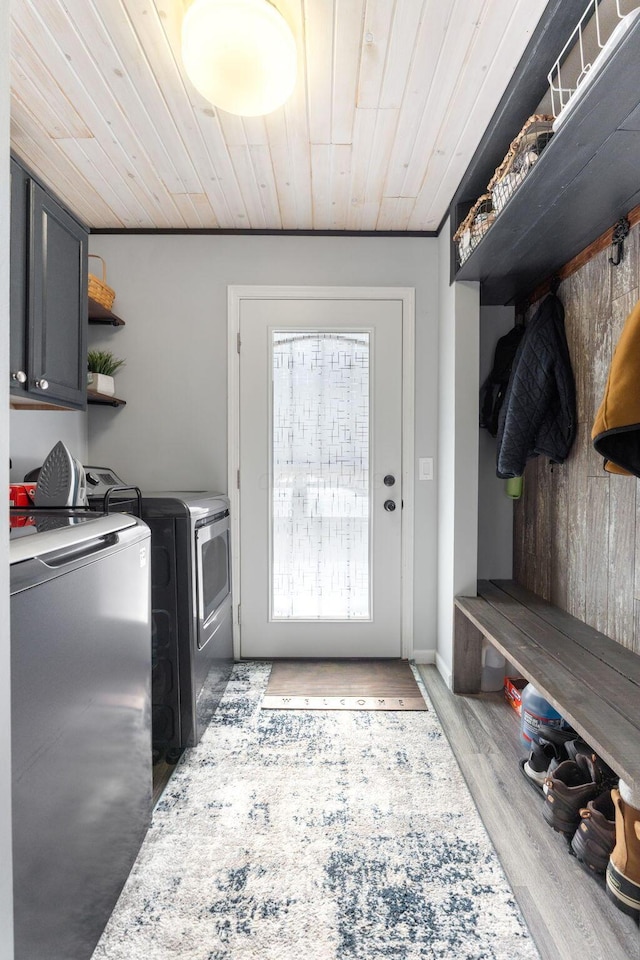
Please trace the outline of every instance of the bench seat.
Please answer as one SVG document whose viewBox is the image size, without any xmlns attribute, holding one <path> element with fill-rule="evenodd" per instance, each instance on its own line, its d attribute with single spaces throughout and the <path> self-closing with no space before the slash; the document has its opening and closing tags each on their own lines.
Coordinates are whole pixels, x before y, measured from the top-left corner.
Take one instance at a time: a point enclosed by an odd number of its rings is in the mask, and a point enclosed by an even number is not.
<svg viewBox="0 0 640 960">
<path fill-rule="evenodd" d="M 483 636 L 525 677 L 529 680 L 594 749 L 624 780 L 640 791 L 640 656 L 603 634 L 512 581 L 497 580 L 478 582 L 478 597 L 456 597 L 454 615 L 454 649 L 452 685 L 454 693 L 476 693 L 480 691 L 482 643 Z"/>
</svg>

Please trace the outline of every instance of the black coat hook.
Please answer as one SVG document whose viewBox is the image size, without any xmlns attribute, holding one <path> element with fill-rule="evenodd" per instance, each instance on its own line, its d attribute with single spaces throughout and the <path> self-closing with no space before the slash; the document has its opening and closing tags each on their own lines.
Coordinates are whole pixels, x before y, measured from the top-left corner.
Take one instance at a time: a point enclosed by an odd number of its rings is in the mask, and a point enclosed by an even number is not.
<svg viewBox="0 0 640 960">
<path fill-rule="evenodd" d="M 614 251 L 614 256 L 609 256 L 609 261 L 612 265 L 616 266 L 620 264 L 624 258 L 624 239 L 628 236 L 630 229 L 630 224 L 627 218 L 623 216 L 616 224 L 613 229 L 612 244 Z"/>
<path fill-rule="evenodd" d="M 549 284 L 549 291 L 553 296 L 557 295 L 558 290 L 561 282 L 561 277 L 557 274 L 550 279 Z"/>
</svg>

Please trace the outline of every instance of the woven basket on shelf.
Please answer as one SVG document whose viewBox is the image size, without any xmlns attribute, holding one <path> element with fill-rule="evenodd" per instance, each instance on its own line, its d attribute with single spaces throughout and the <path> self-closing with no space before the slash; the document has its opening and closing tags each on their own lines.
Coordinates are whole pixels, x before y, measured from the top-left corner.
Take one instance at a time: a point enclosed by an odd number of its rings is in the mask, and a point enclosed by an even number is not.
<svg viewBox="0 0 640 960">
<path fill-rule="evenodd" d="M 106 265 L 103 258 L 93 253 L 88 255 L 101 261 L 102 267 L 102 280 L 90 273 L 88 275 L 88 296 L 109 311 L 112 307 L 115 297 L 115 291 L 106 284 Z"/>
<path fill-rule="evenodd" d="M 512 142 L 505 157 L 496 170 L 487 188 L 491 194 L 494 212 L 498 214 L 529 173 L 553 135 L 552 126 L 553 116 L 536 114 L 529 118 L 518 135 Z"/>
<path fill-rule="evenodd" d="M 478 244 L 495 219 L 496 214 L 493 208 L 491 194 L 485 192 L 474 204 L 465 218 L 461 223 L 453 237 L 458 246 L 458 258 L 462 265 Z"/>
</svg>

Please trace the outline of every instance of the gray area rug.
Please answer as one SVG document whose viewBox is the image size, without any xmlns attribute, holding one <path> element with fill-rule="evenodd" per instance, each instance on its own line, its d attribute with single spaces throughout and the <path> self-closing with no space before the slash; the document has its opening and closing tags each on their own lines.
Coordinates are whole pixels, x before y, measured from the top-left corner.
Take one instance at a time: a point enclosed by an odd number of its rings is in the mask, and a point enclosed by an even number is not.
<svg viewBox="0 0 640 960">
<path fill-rule="evenodd" d="M 427 712 L 261 711 L 260 706 L 270 669 L 266 663 L 237 664 L 220 707 L 199 746 L 185 754 L 156 809 L 150 831 L 94 957 L 106 960 L 415 960 L 540 960 L 537 952 L 433 709 Z"/>
</svg>

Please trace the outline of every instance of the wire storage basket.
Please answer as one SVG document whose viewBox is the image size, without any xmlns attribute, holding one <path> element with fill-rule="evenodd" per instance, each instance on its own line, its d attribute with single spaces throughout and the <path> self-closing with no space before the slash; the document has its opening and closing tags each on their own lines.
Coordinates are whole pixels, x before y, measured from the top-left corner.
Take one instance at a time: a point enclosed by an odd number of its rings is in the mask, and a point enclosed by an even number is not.
<svg viewBox="0 0 640 960">
<path fill-rule="evenodd" d="M 115 291 L 106 284 L 106 265 L 103 258 L 95 254 L 89 254 L 89 257 L 97 259 L 101 262 L 102 268 L 102 280 L 90 273 L 88 275 L 88 296 L 107 310 L 111 310 L 115 297 Z"/>
<path fill-rule="evenodd" d="M 613 7 L 613 0 L 601 4 L 601 0 L 589 0 L 588 4 L 548 75 L 552 111 L 555 117 L 554 132 L 558 130 L 581 96 L 608 61 L 640 15 L 640 7 L 637 0 L 615 0 L 615 11 Z M 625 13 L 623 7 L 631 10 Z"/>
<path fill-rule="evenodd" d="M 509 199 L 528 175 L 553 135 L 552 126 L 554 117 L 537 113 L 529 118 L 518 135 L 512 142 L 505 157 L 496 170 L 487 188 L 491 195 L 495 216 L 503 209 Z"/>
<path fill-rule="evenodd" d="M 460 265 L 464 263 L 483 237 L 494 221 L 496 214 L 492 204 L 492 198 L 490 193 L 486 193 L 480 196 L 454 234 L 453 239 L 457 244 L 458 258 Z"/>
</svg>

